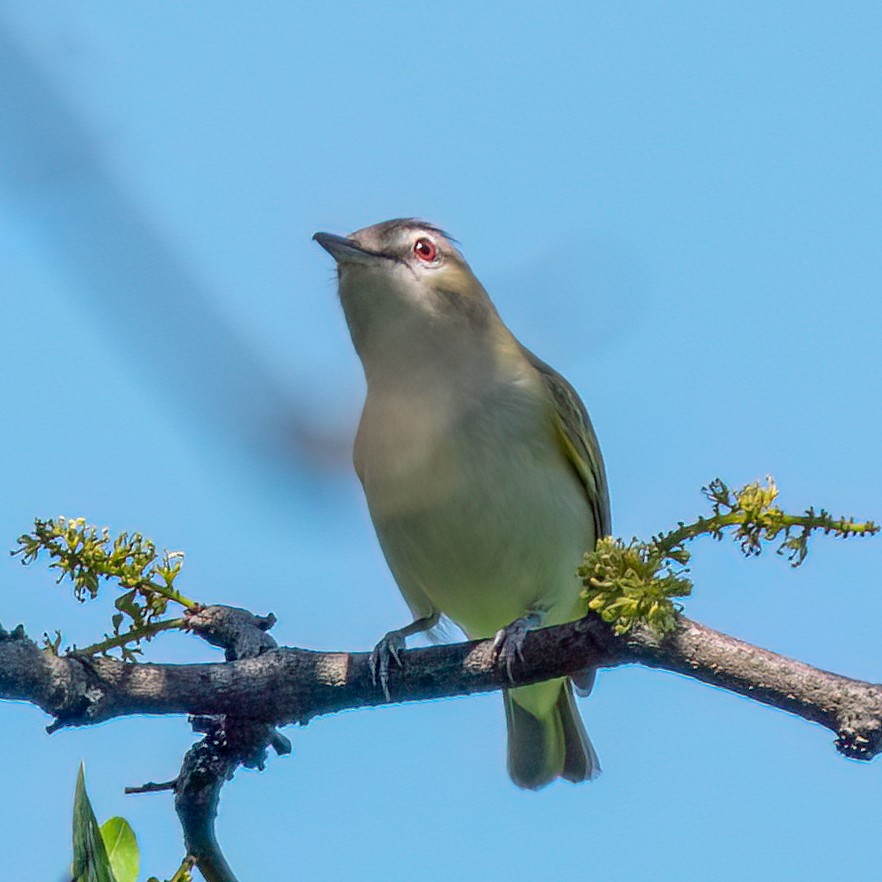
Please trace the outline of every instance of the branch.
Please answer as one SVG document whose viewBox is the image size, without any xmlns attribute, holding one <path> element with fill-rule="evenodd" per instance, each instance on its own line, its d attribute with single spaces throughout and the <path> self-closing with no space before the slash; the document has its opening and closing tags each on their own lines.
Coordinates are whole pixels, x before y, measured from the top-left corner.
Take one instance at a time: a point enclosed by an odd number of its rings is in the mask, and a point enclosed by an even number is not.
<svg viewBox="0 0 882 882">
<path fill-rule="evenodd" d="M 280 754 L 290 752 L 290 742 L 270 725 L 234 716 L 192 717 L 193 730 L 206 734 L 203 739 L 186 752 L 179 775 L 174 782 L 175 808 L 183 829 L 185 846 L 189 855 L 193 857 L 206 882 L 238 882 L 224 855 L 214 831 L 221 789 L 233 776 L 240 764 L 263 769 L 268 745 Z M 227 661 L 254 657 L 278 645 L 267 632 L 276 621 L 273 615 L 259 617 L 244 609 L 221 606 L 199 608 L 188 617 L 187 626 L 212 645 L 224 648 Z"/>
<path fill-rule="evenodd" d="M 741 695 L 823 725 L 836 735 L 835 746 L 844 756 L 871 761 L 882 749 L 882 685 L 856 680 L 823 670 L 737 639 L 680 616 L 676 631 L 661 640 L 645 629 L 628 639 L 629 661 L 682 674 Z"/>
<path fill-rule="evenodd" d="M 733 638 L 679 615 L 674 630 L 661 639 L 642 627 L 619 637 L 593 614 L 577 622 L 529 633 L 525 642 L 523 664 L 517 665 L 512 682 L 494 657 L 490 640 L 405 651 L 403 668 L 390 674 L 391 704 L 497 690 L 512 685 L 524 685 L 595 666 L 610 667 L 634 663 L 680 673 L 817 722 L 835 732 L 837 749 L 846 756 L 869 760 L 882 750 L 882 686 L 835 675 Z M 56 718 L 53 727 L 86 725 L 129 714 L 172 714 L 223 715 L 270 725 L 308 722 L 316 717 L 346 709 L 389 704 L 372 682 L 367 653 L 317 652 L 292 648 L 269 649 L 258 656 L 225 663 L 178 665 L 124 663 L 107 657 L 85 662 L 75 657 L 57 657 L 39 648 L 19 630 L 0 636 L 0 698 L 28 700 Z"/>
</svg>

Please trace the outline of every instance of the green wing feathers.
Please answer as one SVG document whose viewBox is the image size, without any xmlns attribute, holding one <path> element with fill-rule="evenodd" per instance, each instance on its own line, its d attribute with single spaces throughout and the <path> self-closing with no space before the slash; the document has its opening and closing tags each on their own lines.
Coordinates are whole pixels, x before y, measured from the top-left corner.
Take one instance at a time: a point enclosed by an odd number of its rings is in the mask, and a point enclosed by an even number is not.
<svg viewBox="0 0 882 882">
<path fill-rule="evenodd" d="M 596 538 L 611 535 L 611 517 L 607 479 L 598 441 L 583 402 L 568 381 L 555 370 L 524 347 L 524 354 L 532 366 L 536 369 L 549 392 L 554 406 L 555 429 L 561 449 L 584 487 L 595 522 Z"/>
</svg>

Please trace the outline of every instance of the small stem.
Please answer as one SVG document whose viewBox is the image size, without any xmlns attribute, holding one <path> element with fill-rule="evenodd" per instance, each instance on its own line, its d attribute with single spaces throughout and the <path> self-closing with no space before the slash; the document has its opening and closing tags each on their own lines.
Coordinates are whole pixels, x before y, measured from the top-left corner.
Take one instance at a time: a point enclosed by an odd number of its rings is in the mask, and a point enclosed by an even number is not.
<svg viewBox="0 0 882 882">
<path fill-rule="evenodd" d="M 788 528 L 799 527 L 810 529 L 818 529 L 841 534 L 872 535 L 879 532 L 880 527 L 873 522 L 859 523 L 844 518 L 832 519 L 806 515 L 787 515 L 780 511 L 774 510 L 763 514 L 754 522 L 762 529 L 773 529 L 777 532 Z M 665 535 L 655 544 L 663 552 L 667 552 L 683 543 L 697 538 L 702 535 L 731 526 L 740 526 L 751 522 L 750 515 L 742 511 L 725 514 L 718 514 L 681 527 Z M 772 519 L 765 517 L 766 514 L 773 515 Z"/>
<path fill-rule="evenodd" d="M 664 536 L 656 545 L 665 552 L 683 543 L 694 539 L 715 529 L 739 525 L 744 522 L 744 515 L 740 513 L 733 513 L 728 515 L 718 515 L 707 518 L 700 518 L 696 522 L 682 526 Z"/>
<path fill-rule="evenodd" d="M 148 782 L 143 785 L 137 786 L 128 786 L 124 788 L 124 794 L 129 795 L 169 791 L 174 789 L 177 783 L 177 778 L 164 782 Z"/>
<path fill-rule="evenodd" d="M 83 656 L 93 656 L 145 638 L 149 638 L 160 632 L 173 629 L 184 630 L 186 626 L 185 619 L 177 618 L 154 622 L 139 628 L 133 628 L 128 631 L 81 649 L 76 649 L 73 654 Z"/>
<path fill-rule="evenodd" d="M 149 592 L 153 592 L 192 611 L 198 610 L 201 605 L 183 595 L 175 589 L 152 582 L 145 582 L 133 587 L 140 592 L 144 593 Z"/>
<path fill-rule="evenodd" d="M 187 856 L 182 862 L 179 868 L 168 882 L 185 882 L 191 878 L 190 872 L 196 864 L 196 860 L 191 856 Z"/>
<path fill-rule="evenodd" d="M 776 520 L 782 528 L 795 527 L 803 527 L 809 529 L 818 529 L 846 536 L 850 534 L 861 535 L 873 535 L 879 532 L 880 527 L 872 521 L 861 523 L 855 522 L 845 518 L 835 519 L 820 518 L 816 516 L 812 517 L 805 515 L 798 516 L 781 514 L 776 514 Z"/>
</svg>

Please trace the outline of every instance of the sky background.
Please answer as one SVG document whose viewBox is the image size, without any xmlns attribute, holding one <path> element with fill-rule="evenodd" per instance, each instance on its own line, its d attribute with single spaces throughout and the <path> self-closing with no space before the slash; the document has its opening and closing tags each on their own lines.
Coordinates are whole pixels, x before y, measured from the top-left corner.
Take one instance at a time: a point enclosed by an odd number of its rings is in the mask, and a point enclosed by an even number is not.
<svg viewBox="0 0 882 882">
<path fill-rule="evenodd" d="M 10 547 L 36 516 L 81 515 L 114 531 L 137 529 L 187 556 L 179 587 L 194 598 L 275 612 L 280 643 L 317 649 L 363 650 L 409 617 L 379 551 L 348 455 L 364 385 L 336 297 L 332 262 L 309 238 L 316 229 L 344 233 L 390 217 L 419 215 L 451 231 L 516 335 L 570 378 L 589 406 L 607 461 L 616 534 L 648 536 L 704 510 L 699 488 L 717 475 L 736 485 L 772 473 L 786 505 L 882 519 L 882 346 L 882 52 L 882 10 L 877 3 L 498 3 L 66 2 L 2 3 L 0 9 L 1 546 Z M 631 667 L 604 672 L 581 708 L 605 768 L 598 782 L 521 793 L 505 776 L 503 712 L 498 694 L 341 714 L 289 731 L 295 752 L 260 773 L 241 771 L 223 792 L 218 834 L 232 864 L 245 879 L 495 879 L 698 880 L 866 878 L 878 870 L 882 766 L 841 759 L 827 730 L 678 676 Z M 123 786 L 172 778 L 193 736 L 184 719 L 138 718 L 45 736 L 47 717 L 30 706 L 6 705 L 0 730 L 0 841 L 6 879 L 61 879 L 68 862 L 73 781 L 81 759 L 98 817 L 127 816 L 142 842 L 144 875 L 170 876 L 183 852 L 170 794 L 123 796 Z M 849 676 L 882 680 L 880 542 L 818 540 L 798 572 L 773 555 L 746 562 L 734 546 L 698 545 L 689 615 L 728 633 Z M 108 604 L 77 605 L 44 568 L 0 558 L 3 626 L 24 623 L 32 636 L 62 628 L 66 642 L 92 643 L 107 625 Z M 217 660 L 220 655 L 194 638 L 170 635 L 149 648 L 154 661 Z"/>
</svg>

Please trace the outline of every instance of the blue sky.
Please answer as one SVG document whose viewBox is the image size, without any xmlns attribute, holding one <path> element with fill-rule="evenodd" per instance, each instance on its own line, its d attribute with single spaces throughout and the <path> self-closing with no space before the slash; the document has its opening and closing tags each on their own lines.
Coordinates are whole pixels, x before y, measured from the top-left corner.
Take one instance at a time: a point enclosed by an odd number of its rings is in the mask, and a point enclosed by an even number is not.
<svg viewBox="0 0 882 882">
<path fill-rule="evenodd" d="M 3 314 L 0 536 L 9 548 L 36 516 L 79 515 L 116 530 L 140 529 L 165 547 L 187 551 L 183 589 L 196 598 L 275 611 L 280 642 L 319 649 L 365 649 L 408 617 L 377 546 L 345 449 L 356 423 L 363 382 L 338 305 L 329 259 L 309 238 L 316 229 L 344 232 L 393 216 L 420 215 L 451 231 L 514 331 L 583 393 L 608 461 L 616 533 L 646 536 L 701 511 L 700 487 L 718 475 L 735 484 L 773 473 L 787 505 L 882 518 L 880 306 L 882 237 L 882 13 L 877 4 L 479 3 L 292 4 L 45 2 L 0 4 L 0 282 Z M 505 777 L 503 714 L 497 695 L 341 714 L 290 732 L 296 751 L 261 774 L 242 771 L 224 791 L 219 834 L 242 878 L 564 878 L 680 880 L 867 876 L 877 866 L 879 767 L 840 759 L 826 730 L 673 675 L 628 668 L 605 672 L 581 707 L 606 771 L 596 783 L 521 793 Z M 125 814 L 138 830 L 147 874 L 170 875 L 180 856 L 180 835 L 168 795 L 123 797 L 122 786 L 171 777 L 192 737 L 184 719 L 135 719 L 45 736 L 43 714 L 22 705 L 4 708 L 0 764 L 10 797 L 0 807 L 6 878 L 60 879 L 69 856 L 69 818 L 76 767 L 83 758 L 98 816 Z M 799 572 L 772 556 L 744 562 L 733 546 L 697 547 L 689 614 L 726 632 L 852 677 L 880 680 L 880 544 L 820 540 Z M 0 622 L 89 642 L 105 626 L 106 606 L 77 607 L 46 571 L 5 560 Z M 218 658 L 197 640 L 169 637 L 150 648 L 156 661 Z"/>
</svg>

